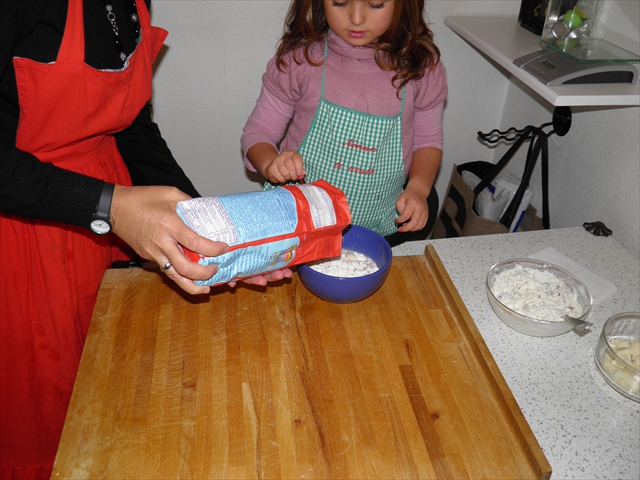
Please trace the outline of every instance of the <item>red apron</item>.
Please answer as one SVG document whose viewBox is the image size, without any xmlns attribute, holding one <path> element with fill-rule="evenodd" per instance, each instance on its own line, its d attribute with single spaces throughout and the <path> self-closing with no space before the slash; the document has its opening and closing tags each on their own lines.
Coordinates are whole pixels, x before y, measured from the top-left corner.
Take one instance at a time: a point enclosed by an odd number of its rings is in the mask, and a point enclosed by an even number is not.
<svg viewBox="0 0 640 480">
<path fill-rule="evenodd" d="M 98 288 L 105 269 L 116 259 L 125 258 L 115 236 L 98 237 L 85 229 L 52 222 L 34 221 L 11 215 L 0 214 L 0 422 L 0 478 L 49 478 L 54 460 Z M 149 13 L 143 0 L 138 2 L 142 39 L 122 70 L 97 70 L 84 63 L 85 44 L 82 0 L 70 0 L 64 35 L 55 63 L 41 64 L 29 59 L 14 58 L 21 113 L 15 146 L 34 155 L 42 161 L 73 171 L 121 185 L 131 185 L 129 174 L 111 134 L 130 126 L 152 94 L 152 64 L 168 32 L 150 25 Z"/>
</svg>

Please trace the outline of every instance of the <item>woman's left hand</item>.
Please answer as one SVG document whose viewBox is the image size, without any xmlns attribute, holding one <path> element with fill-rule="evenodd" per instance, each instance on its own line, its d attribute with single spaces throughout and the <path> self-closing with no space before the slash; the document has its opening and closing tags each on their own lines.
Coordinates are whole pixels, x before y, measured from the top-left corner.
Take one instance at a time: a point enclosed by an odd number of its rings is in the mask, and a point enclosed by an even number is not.
<svg viewBox="0 0 640 480">
<path fill-rule="evenodd" d="M 291 270 L 285 267 L 284 269 L 272 271 L 265 274 L 241 280 L 241 282 L 254 285 L 261 286 L 266 286 L 268 282 L 272 282 L 281 280 L 285 278 L 291 278 L 292 274 Z M 229 285 L 233 287 L 237 282 L 230 282 Z"/>
</svg>

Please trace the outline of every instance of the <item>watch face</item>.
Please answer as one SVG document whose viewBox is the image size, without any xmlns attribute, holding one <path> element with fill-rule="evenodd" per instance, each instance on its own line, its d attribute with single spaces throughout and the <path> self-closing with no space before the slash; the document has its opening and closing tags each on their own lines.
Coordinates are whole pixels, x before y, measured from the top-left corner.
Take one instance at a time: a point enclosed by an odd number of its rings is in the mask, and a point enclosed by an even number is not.
<svg viewBox="0 0 640 480">
<path fill-rule="evenodd" d="M 110 232 L 111 228 L 110 224 L 107 221 L 97 219 L 92 221 L 90 225 L 93 232 L 99 235 L 104 235 Z"/>
</svg>

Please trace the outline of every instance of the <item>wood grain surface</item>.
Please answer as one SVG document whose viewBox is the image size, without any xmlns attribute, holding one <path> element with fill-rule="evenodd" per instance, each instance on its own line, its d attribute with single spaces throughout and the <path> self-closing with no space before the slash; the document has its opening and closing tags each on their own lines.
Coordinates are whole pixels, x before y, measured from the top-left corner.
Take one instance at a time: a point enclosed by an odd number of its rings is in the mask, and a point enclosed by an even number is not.
<svg viewBox="0 0 640 480">
<path fill-rule="evenodd" d="M 360 302 L 342 305 L 325 302 L 307 291 L 297 277 L 268 287 L 218 287 L 211 296 L 196 298 L 180 293 L 159 272 L 140 269 L 107 270 L 102 283 L 56 461 L 52 478 L 103 479 L 393 479 L 397 478 L 454 479 L 548 479 L 552 470 L 433 247 L 428 246 L 424 256 L 394 257 L 388 279 L 374 295 Z"/>
</svg>

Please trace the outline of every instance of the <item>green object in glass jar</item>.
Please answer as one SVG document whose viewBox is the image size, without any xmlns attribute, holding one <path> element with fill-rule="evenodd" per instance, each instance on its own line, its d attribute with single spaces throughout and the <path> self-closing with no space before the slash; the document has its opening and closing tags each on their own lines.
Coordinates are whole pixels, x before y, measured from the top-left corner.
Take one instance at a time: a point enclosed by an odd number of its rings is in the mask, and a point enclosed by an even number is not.
<svg viewBox="0 0 640 480">
<path fill-rule="evenodd" d="M 579 14 L 574 11 L 576 10 L 568 10 L 563 17 L 563 22 L 572 30 L 578 27 L 582 24 L 582 19 Z"/>
</svg>

